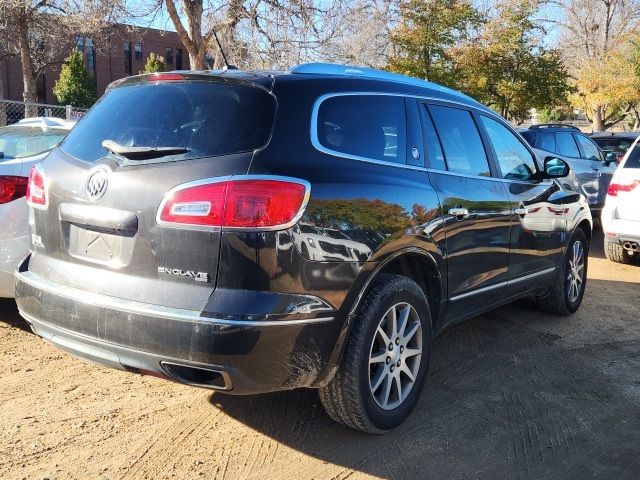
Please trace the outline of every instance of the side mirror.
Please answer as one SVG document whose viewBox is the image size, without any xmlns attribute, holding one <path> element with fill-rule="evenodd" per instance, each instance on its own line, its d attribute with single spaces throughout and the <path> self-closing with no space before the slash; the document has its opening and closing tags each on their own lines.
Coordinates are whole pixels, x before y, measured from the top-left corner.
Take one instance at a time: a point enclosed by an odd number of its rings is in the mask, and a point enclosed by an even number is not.
<svg viewBox="0 0 640 480">
<path fill-rule="evenodd" d="M 614 152 L 606 152 L 605 154 L 605 158 L 604 163 L 608 166 L 612 163 L 617 163 L 617 154 Z"/>
<path fill-rule="evenodd" d="M 544 161 L 544 178 L 560 178 L 568 176 L 570 172 L 570 168 L 568 164 L 563 160 L 556 157 L 547 157 Z"/>
</svg>

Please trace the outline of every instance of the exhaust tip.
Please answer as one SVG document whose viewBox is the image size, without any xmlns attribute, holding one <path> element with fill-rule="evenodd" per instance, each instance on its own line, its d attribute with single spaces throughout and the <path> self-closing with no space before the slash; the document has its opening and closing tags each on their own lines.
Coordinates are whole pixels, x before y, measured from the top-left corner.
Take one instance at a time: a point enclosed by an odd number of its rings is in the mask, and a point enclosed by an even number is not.
<svg viewBox="0 0 640 480">
<path fill-rule="evenodd" d="M 180 383 L 213 389 L 227 391 L 232 390 L 233 386 L 230 378 L 227 372 L 220 370 L 213 369 L 164 361 L 160 364 L 170 377 Z"/>
</svg>

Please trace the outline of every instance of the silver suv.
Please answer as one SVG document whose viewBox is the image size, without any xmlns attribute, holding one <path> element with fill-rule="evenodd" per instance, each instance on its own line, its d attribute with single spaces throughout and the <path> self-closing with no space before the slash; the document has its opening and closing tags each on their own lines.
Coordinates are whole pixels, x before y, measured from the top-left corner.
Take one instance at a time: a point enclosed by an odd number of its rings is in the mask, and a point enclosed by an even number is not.
<svg viewBox="0 0 640 480">
<path fill-rule="evenodd" d="M 537 124 L 518 131 L 536 151 L 539 158 L 543 159 L 549 156 L 554 156 L 562 159 L 570 165 L 572 174 L 561 180 L 565 187 L 585 195 L 594 218 L 599 218 L 606 198 L 607 190 L 616 167 L 615 154 L 605 154 L 596 143 L 576 127 L 562 124 Z"/>
</svg>

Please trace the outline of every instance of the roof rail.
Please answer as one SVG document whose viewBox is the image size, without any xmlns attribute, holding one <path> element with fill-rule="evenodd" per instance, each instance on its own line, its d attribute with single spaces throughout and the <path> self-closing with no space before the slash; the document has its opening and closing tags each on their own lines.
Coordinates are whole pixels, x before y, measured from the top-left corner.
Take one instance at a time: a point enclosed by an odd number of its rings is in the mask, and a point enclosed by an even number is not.
<svg viewBox="0 0 640 480">
<path fill-rule="evenodd" d="M 351 77 L 361 77 L 395 82 L 410 85 L 429 88 L 460 97 L 464 98 L 469 101 L 486 108 L 474 99 L 460 92 L 438 84 L 405 75 L 364 67 L 338 64 L 324 63 L 305 63 L 290 68 L 290 73 L 297 74 L 318 74 Z"/>
<path fill-rule="evenodd" d="M 547 128 L 566 128 L 575 130 L 580 131 L 578 127 L 571 125 L 559 123 L 542 123 L 540 124 L 536 124 L 529 127 L 530 129 Z"/>
</svg>

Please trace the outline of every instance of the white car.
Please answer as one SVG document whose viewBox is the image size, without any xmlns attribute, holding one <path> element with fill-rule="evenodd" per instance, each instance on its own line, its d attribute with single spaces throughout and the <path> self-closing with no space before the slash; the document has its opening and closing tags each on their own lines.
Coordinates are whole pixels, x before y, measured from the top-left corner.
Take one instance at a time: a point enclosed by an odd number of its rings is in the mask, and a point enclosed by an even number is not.
<svg viewBox="0 0 640 480">
<path fill-rule="evenodd" d="M 601 219 L 605 237 L 604 240 L 605 254 L 608 259 L 620 263 L 629 263 L 636 257 L 640 255 L 640 145 L 637 138 L 627 151 L 620 164 L 613 176 L 608 191 Z"/>
<path fill-rule="evenodd" d="M 14 297 L 14 272 L 18 262 L 27 254 L 29 246 L 28 237 L 28 211 L 25 198 L 28 177 L 32 166 L 43 159 L 49 151 L 59 143 L 76 122 L 61 119 L 46 117 L 24 119 L 10 126 L 0 127 L 0 293 L 0 297 Z"/>
</svg>

